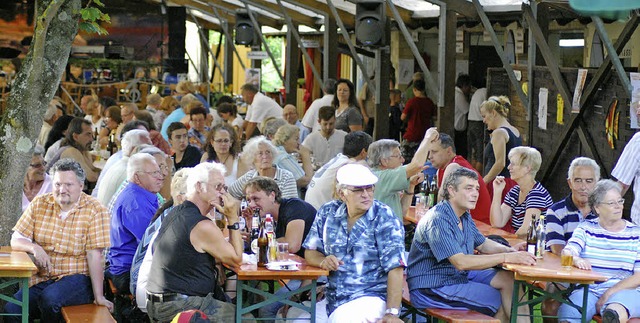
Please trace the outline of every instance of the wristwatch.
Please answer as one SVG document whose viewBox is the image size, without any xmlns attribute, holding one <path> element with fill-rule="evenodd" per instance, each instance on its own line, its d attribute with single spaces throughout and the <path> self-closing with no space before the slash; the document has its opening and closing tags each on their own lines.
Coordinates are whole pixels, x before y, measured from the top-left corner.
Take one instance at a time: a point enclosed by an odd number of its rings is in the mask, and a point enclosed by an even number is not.
<svg viewBox="0 0 640 323">
<path fill-rule="evenodd" d="M 400 309 L 398 308 L 388 308 L 385 310 L 385 314 L 389 314 L 395 316 L 399 316 L 400 312 Z"/>
<path fill-rule="evenodd" d="M 232 225 L 228 225 L 227 228 L 227 229 L 232 230 L 238 230 L 240 229 L 240 225 L 239 222 L 237 222 Z"/>
</svg>

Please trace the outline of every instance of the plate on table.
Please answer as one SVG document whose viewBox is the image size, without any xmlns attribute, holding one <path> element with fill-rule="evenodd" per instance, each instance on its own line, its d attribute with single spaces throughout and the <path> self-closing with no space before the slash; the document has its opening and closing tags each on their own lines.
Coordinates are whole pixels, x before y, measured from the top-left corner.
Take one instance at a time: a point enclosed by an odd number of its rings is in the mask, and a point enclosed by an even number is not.
<svg viewBox="0 0 640 323">
<path fill-rule="evenodd" d="M 299 262 L 288 260 L 290 261 L 279 261 L 273 262 L 266 264 L 266 268 L 269 270 L 278 271 L 295 271 L 299 270 L 299 266 L 300 264 Z"/>
</svg>

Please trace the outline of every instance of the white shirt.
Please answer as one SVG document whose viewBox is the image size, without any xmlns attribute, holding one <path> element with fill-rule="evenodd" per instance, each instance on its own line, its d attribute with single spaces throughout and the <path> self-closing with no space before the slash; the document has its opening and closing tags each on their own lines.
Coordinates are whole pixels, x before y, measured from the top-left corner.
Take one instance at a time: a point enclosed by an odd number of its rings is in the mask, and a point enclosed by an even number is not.
<svg viewBox="0 0 640 323">
<path fill-rule="evenodd" d="M 322 136 L 322 134 L 320 130 L 314 132 L 307 136 L 302 145 L 312 152 L 316 163 L 323 165 L 340 153 L 342 153 L 344 145 L 345 137 L 347 134 L 344 130 L 335 129 L 333 134 L 328 139 Z"/>
<path fill-rule="evenodd" d="M 471 99 L 469 106 L 468 121 L 482 121 L 482 117 L 480 111 L 480 107 L 483 102 L 487 100 L 487 88 L 481 88 L 476 90 Z"/>
<path fill-rule="evenodd" d="M 334 94 L 327 94 L 320 98 L 313 101 L 310 106 L 307 110 L 302 119 L 302 123 L 306 128 L 311 128 L 313 132 L 320 129 L 320 124 L 318 123 L 319 115 L 319 109 L 324 106 L 330 106 L 334 98 Z"/>
<path fill-rule="evenodd" d="M 273 117 L 282 119 L 282 107 L 278 106 L 280 105 L 272 99 L 259 92 L 255 94 L 252 104 L 248 108 L 246 116 L 247 121 L 256 123 L 261 124 L 263 120 Z"/>
<path fill-rule="evenodd" d="M 465 95 L 459 87 L 455 87 L 455 118 L 454 127 L 456 131 L 464 131 L 467 127 L 467 115 L 469 111 L 469 103 L 467 100 Z"/>
<path fill-rule="evenodd" d="M 305 195 L 305 201 L 314 206 L 314 208 L 319 209 L 324 204 L 334 199 L 334 194 L 336 183 L 336 175 L 339 168 L 351 161 L 349 157 L 340 153 L 319 169 L 314 175 L 307 188 L 307 191 Z M 363 159 L 362 161 L 355 162 L 366 166 L 366 163 Z"/>
<path fill-rule="evenodd" d="M 630 186 L 633 181 L 633 186 L 634 200 L 631 209 L 631 219 L 636 225 L 640 225 L 640 132 L 637 132 L 626 145 L 615 166 L 611 173 L 617 180 L 626 185 Z"/>
</svg>

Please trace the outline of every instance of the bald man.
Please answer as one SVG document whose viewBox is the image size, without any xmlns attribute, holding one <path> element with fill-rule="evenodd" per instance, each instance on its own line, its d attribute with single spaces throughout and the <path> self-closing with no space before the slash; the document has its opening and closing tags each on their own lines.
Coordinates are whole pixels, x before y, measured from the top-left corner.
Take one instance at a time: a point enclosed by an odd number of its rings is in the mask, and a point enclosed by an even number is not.
<svg viewBox="0 0 640 323">
<path fill-rule="evenodd" d="M 298 118 L 299 117 L 296 106 L 290 104 L 286 104 L 283 109 L 283 119 L 287 121 L 289 124 L 297 126 L 300 130 L 299 135 L 299 143 L 302 143 L 306 137 L 309 133 L 309 129 L 302 124 Z"/>
</svg>

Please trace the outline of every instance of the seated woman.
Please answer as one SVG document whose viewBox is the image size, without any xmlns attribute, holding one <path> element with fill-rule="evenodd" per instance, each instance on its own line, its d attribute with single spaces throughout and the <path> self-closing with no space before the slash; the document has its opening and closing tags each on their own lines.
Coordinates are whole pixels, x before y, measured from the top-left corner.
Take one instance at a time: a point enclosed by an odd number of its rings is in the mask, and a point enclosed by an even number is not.
<svg viewBox="0 0 640 323">
<path fill-rule="evenodd" d="M 220 124 L 213 127 L 209 133 L 207 139 L 207 143 L 204 148 L 204 154 L 202 155 L 201 162 L 215 162 L 223 164 L 227 171 L 225 175 L 225 183 L 228 187 L 235 182 L 237 178 L 246 172 L 246 170 L 242 171 L 242 163 L 240 163 L 238 139 L 233 128 L 226 124 Z"/>
<path fill-rule="evenodd" d="M 99 144 L 101 148 L 106 148 L 108 144 L 110 135 L 114 134 L 119 145 L 120 139 L 120 135 L 122 131 L 122 127 L 124 126 L 119 106 L 111 106 L 104 111 L 104 117 L 105 127 L 101 129 L 98 136 Z"/>
<path fill-rule="evenodd" d="M 514 148 L 509 152 L 508 157 L 510 162 L 508 168 L 511 178 L 517 183 L 506 195 L 503 202 L 501 202 L 501 197 L 506 184 L 505 178 L 501 176 L 497 176 L 493 183 L 494 194 L 492 198 L 492 202 L 490 212 L 490 219 L 492 227 L 502 228 L 508 231 L 515 232 L 520 237 L 525 237 L 531 222 L 532 217 L 536 218 L 540 215 L 546 215 L 546 211 L 553 203 L 551 196 L 546 189 L 540 183 L 535 180 L 535 176 L 540 167 L 542 161 L 540 153 L 536 149 L 524 146 Z"/>
<path fill-rule="evenodd" d="M 43 158 L 44 150 L 42 146 L 36 145 L 33 151 L 31 161 L 27 169 L 24 180 L 22 199 L 22 211 L 24 211 L 35 197 L 52 191 L 52 183 L 51 178 L 45 171 L 46 167 L 46 163 Z"/>
<path fill-rule="evenodd" d="M 625 322 L 631 318 L 640 318 L 640 244 L 640 228 L 632 223 L 622 219 L 624 203 L 619 185 L 611 180 L 600 180 L 589 197 L 589 204 L 592 210 L 597 214 L 598 218 L 582 222 L 573 233 L 562 253 L 573 255 L 573 266 L 582 269 L 591 269 L 606 277 L 607 281 L 597 284 L 590 285 L 587 290 L 576 290 L 568 298 L 575 304 L 582 304 L 584 292 L 588 293 L 587 299 L 586 316 L 588 322 L 596 313 L 600 312 L 604 322 Z M 560 322 L 580 322 L 580 314 L 578 310 L 571 306 L 564 304 L 560 308 L 558 314 Z"/>
<path fill-rule="evenodd" d="M 253 162 L 254 169 L 250 170 L 236 181 L 228 188 L 228 192 L 236 199 L 241 199 L 244 194 L 243 190 L 246 183 L 252 178 L 258 176 L 263 176 L 271 178 L 275 180 L 282 193 L 283 198 L 298 198 L 295 179 L 292 173 L 273 164 L 274 157 L 277 153 L 276 147 L 268 140 L 263 136 L 258 136 L 249 140 L 245 146 L 243 152 L 243 159 Z"/>
<path fill-rule="evenodd" d="M 300 131 L 298 127 L 294 125 L 287 124 L 280 127 L 275 134 L 272 141 L 279 153 L 274 157 L 274 163 L 279 167 L 288 170 L 294 175 L 298 188 L 306 188 L 310 181 L 314 173 L 309 150 L 303 147 L 301 148 L 298 140 Z M 302 166 L 298 165 L 298 160 L 290 154 L 298 154 L 302 162 Z"/>
</svg>

